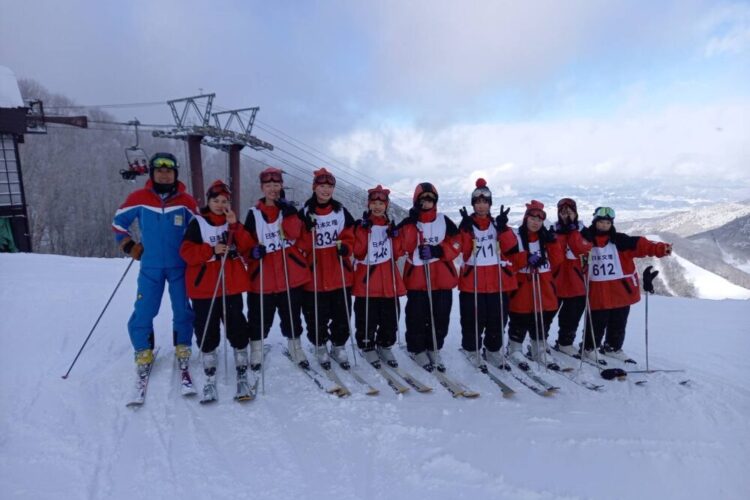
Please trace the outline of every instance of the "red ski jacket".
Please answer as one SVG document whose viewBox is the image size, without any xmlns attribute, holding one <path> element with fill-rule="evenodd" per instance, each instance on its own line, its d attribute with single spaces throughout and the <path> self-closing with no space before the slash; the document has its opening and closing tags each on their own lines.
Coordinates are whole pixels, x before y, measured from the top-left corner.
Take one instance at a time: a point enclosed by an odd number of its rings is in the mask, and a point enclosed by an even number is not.
<svg viewBox="0 0 750 500">
<path fill-rule="evenodd" d="M 230 251 L 226 259 L 224 268 L 226 295 L 240 294 L 249 290 L 249 280 L 242 256 L 252 245 L 252 239 L 245 229 L 238 223 L 226 225 L 226 216 L 214 214 L 205 209 L 190 222 L 180 247 L 180 255 L 187 265 L 185 278 L 188 296 L 192 299 L 208 299 L 213 298 L 221 268 L 221 257 L 214 254 L 215 243 L 225 243 L 231 238 Z M 219 282 L 217 297 L 221 297 L 224 292 Z"/>
<path fill-rule="evenodd" d="M 317 292 L 323 292 L 337 290 L 345 286 L 351 288 L 353 268 L 351 257 L 354 244 L 354 220 L 350 213 L 337 201 L 332 200 L 325 206 L 318 206 L 311 197 L 299 212 L 299 216 L 303 219 L 308 211 L 313 211 L 316 217 L 316 243 L 315 260 L 313 260 L 313 249 L 312 232 L 303 226 L 302 234 L 299 243 L 306 256 L 306 261 L 312 277 L 314 263 L 317 280 Z M 348 250 L 347 255 L 339 259 L 337 240 Z M 315 287 L 312 280 L 305 285 L 305 291 L 314 291 Z M 345 284 L 342 284 L 341 267 L 343 263 Z"/>
<path fill-rule="evenodd" d="M 360 220 L 355 224 L 354 231 L 355 240 L 354 247 L 355 269 L 354 276 L 353 295 L 357 297 L 368 297 L 367 288 L 369 288 L 369 297 L 394 298 L 394 274 L 397 295 L 402 296 L 406 294 L 406 289 L 398 267 L 393 264 L 404 253 L 402 243 L 403 239 L 401 232 L 394 238 L 389 238 L 386 233 L 388 222 L 386 218 L 370 215 L 369 220 L 373 222 L 373 229 L 362 229 Z M 370 241 L 369 282 L 367 277 L 368 237 Z"/>
<path fill-rule="evenodd" d="M 499 288 L 497 249 L 499 242 L 502 267 L 502 283 L 504 292 L 515 290 L 518 285 L 514 271 L 526 265 L 526 252 L 520 251 L 520 244 L 513 231 L 508 228 L 500 234 L 496 233 L 492 219 L 488 216 L 482 217 L 472 214 L 475 226 L 471 231 L 460 229 L 460 237 L 463 259 L 459 280 L 459 291 L 474 293 L 474 270 L 477 269 L 477 293 L 497 293 Z M 473 265 L 473 255 L 476 251 L 478 266 Z M 477 240 L 476 249 L 473 243 Z"/>
<path fill-rule="evenodd" d="M 404 282 L 407 290 L 427 291 L 427 286 L 425 275 L 424 264 L 419 257 L 419 245 L 426 239 L 436 239 L 444 254 L 439 258 L 432 260 L 429 264 L 431 279 L 431 286 L 433 290 L 449 290 L 457 286 L 458 280 L 457 272 L 453 261 L 460 254 L 461 246 L 456 225 L 446 216 L 439 213 L 434 209 L 419 214 L 419 225 L 432 223 L 445 228 L 444 235 L 441 240 L 439 235 L 435 237 L 426 236 L 416 223 L 408 218 L 402 221 L 400 230 L 403 234 L 403 249 L 408 256 L 404 268 Z M 431 231 L 436 234 L 442 231 Z"/>
<path fill-rule="evenodd" d="M 585 296 L 585 286 L 581 264 L 581 256 L 586 256 L 592 247 L 592 244 L 583 238 L 580 231 L 584 226 L 579 221 L 579 228 L 571 231 L 565 231 L 556 224 L 555 229 L 560 247 L 564 254 L 564 259 L 560 266 L 553 273 L 554 282 L 558 298 L 568 298 L 572 297 Z"/>
<path fill-rule="evenodd" d="M 260 242 L 265 245 L 267 253 L 263 258 L 263 280 L 262 293 L 267 294 L 284 292 L 287 288 L 285 273 L 285 266 L 289 282 L 289 288 L 295 288 L 301 286 L 310 281 L 310 274 L 305 263 L 305 259 L 301 251 L 295 242 L 302 233 L 303 224 L 296 213 L 286 216 L 280 221 L 280 211 L 277 205 L 267 206 L 262 198 L 248 213 L 244 225 L 253 242 L 253 247 Z M 254 293 L 261 293 L 260 272 L 260 260 L 251 259 L 248 254 L 248 271 L 250 279 L 250 291 Z M 286 255 L 286 265 L 283 259 Z M 277 230 L 280 224 L 281 231 Z"/>
<path fill-rule="evenodd" d="M 538 273 L 542 300 L 542 311 L 557 311 L 558 303 L 552 276 L 564 259 L 561 247 L 558 242 L 554 241 L 544 245 L 544 251 L 547 261 L 545 265 L 538 269 L 533 269 L 529 266 L 520 268 L 516 275 L 518 282 L 518 289 L 510 293 L 510 311 L 516 313 L 531 313 L 535 312 L 533 294 L 533 276 Z M 528 232 L 528 239 L 527 258 L 538 251 L 539 241 L 538 233 Z M 519 232 L 519 238 L 522 238 L 521 234 L 522 228 Z"/>
<path fill-rule="evenodd" d="M 590 281 L 589 295 L 590 305 L 592 310 L 610 309 L 623 307 L 637 303 L 640 299 L 640 289 L 638 275 L 633 258 L 651 257 L 665 257 L 667 247 L 665 243 L 650 241 L 643 237 L 633 236 L 615 232 L 613 227 L 609 234 L 594 236 L 594 243 L 588 265 L 588 277 Z M 588 234 L 597 234 L 593 228 L 587 228 Z"/>
</svg>

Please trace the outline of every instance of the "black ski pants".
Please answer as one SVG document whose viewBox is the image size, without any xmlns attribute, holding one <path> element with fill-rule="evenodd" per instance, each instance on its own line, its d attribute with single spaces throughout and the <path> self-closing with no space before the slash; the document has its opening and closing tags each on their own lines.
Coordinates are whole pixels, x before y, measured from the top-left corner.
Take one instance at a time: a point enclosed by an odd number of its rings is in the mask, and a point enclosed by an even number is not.
<svg viewBox="0 0 750 500">
<path fill-rule="evenodd" d="M 630 306 L 626 306 L 619 308 L 596 310 L 591 311 L 594 335 L 596 340 L 596 347 L 600 347 L 604 336 L 604 343 L 614 350 L 620 350 L 624 342 L 627 322 Z M 585 321 L 586 328 L 585 343 L 585 349 L 589 350 L 593 348 L 591 341 L 591 335 L 588 321 Z"/>
<path fill-rule="evenodd" d="M 318 345 L 325 345 L 329 340 L 335 346 L 344 346 L 349 337 L 349 318 L 346 313 L 351 310 L 351 288 L 347 288 L 317 293 L 318 316 L 317 314 L 318 325 L 317 329 Z M 316 346 L 315 311 L 315 293 L 310 291 L 303 291 L 302 310 L 307 328 L 307 339 Z"/>
<path fill-rule="evenodd" d="M 580 320 L 585 310 L 586 300 L 586 295 L 564 298 L 558 298 L 560 306 L 558 310 L 558 327 L 559 325 L 557 344 L 564 346 L 572 345 L 575 340 L 577 330 L 579 326 Z"/>
<path fill-rule="evenodd" d="M 432 297 L 433 311 L 437 345 L 433 345 L 432 328 L 433 317 L 431 317 L 427 291 L 407 291 L 407 301 L 405 309 L 406 330 L 405 335 L 408 351 L 417 354 L 426 350 L 438 350 L 442 349 L 445 337 L 447 336 L 450 319 L 450 313 L 452 305 L 452 290 L 433 290 Z"/>
<path fill-rule="evenodd" d="M 291 301 L 291 320 L 293 324 L 290 323 L 290 307 L 286 291 L 275 293 L 263 293 L 263 339 L 267 338 L 274 319 L 274 315 L 278 312 L 280 320 L 280 328 L 283 336 L 288 338 L 301 336 L 303 331 L 300 316 L 301 306 L 302 286 L 290 289 L 289 294 Z M 261 294 L 248 292 L 247 297 L 249 334 L 250 340 L 255 341 L 261 340 L 260 312 L 261 308 Z"/>
<path fill-rule="evenodd" d="M 358 348 L 363 349 L 372 348 L 376 346 L 383 347 L 392 347 L 396 341 L 396 335 L 398 318 L 396 308 L 400 311 L 400 304 L 397 299 L 389 298 L 380 297 L 376 298 L 369 298 L 369 304 L 366 309 L 367 297 L 357 297 L 355 301 L 355 321 L 356 331 L 355 335 Z"/>
<path fill-rule="evenodd" d="M 537 324 L 535 320 L 534 313 L 518 313 L 510 312 L 509 333 L 509 339 L 522 344 L 528 331 L 530 340 L 537 340 Z M 546 341 L 549 330 L 556 311 L 542 311 L 543 320 L 540 326 L 539 336 Z"/>
<path fill-rule="evenodd" d="M 220 339 L 220 324 L 223 314 L 222 296 L 217 296 L 211 308 L 212 299 L 192 299 L 193 308 L 195 313 L 194 327 L 196 342 L 202 352 L 206 353 L 214 351 L 219 345 Z M 243 303 L 242 294 L 226 295 L 226 317 L 224 322 L 227 339 L 232 347 L 236 349 L 242 349 L 247 347 L 249 340 L 249 333 L 243 310 Z M 203 338 L 204 328 L 206 332 L 205 339 Z M 209 319 L 209 309 L 211 309 L 211 314 Z M 208 329 L 205 328 L 208 320 Z"/>
<path fill-rule="evenodd" d="M 462 348 L 468 351 L 477 351 L 476 340 L 476 326 L 478 325 L 479 344 L 482 345 L 482 339 L 485 348 L 489 351 L 495 352 L 500 350 L 503 342 L 500 318 L 500 293 L 477 293 L 477 307 L 475 312 L 474 303 L 474 292 L 460 292 L 459 297 L 462 337 Z M 509 300 L 507 294 L 502 294 L 503 306 L 503 327 L 507 321 Z M 478 321 L 475 326 L 475 317 Z"/>
</svg>

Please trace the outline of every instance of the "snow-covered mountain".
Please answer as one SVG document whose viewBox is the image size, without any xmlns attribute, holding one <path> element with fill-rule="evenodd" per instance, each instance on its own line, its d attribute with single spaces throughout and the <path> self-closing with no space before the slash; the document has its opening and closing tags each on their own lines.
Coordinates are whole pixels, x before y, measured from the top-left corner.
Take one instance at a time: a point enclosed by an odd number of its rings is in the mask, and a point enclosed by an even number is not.
<svg viewBox="0 0 750 500">
<path fill-rule="evenodd" d="M 461 341 L 456 300 L 444 353 L 449 372 L 482 394 L 476 400 L 456 399 L 398 351 L 401 365 L 435 387 L 432 393 L 396 395 L 359 360 L 361 370 L 381 391 L 374 398 L 358 392 L 343 400 L 322 393 L 280 354 L 278 327 L 271 330 L 265 394 L 243 406 L 231 400 L 232 384 L 225 382 L 223 363 L 219 372 L 220 402 L 209 407 L 181 397 L 173 358 L 170 309 L 166 300 L 154 325 L 160 347 L 145 406 L 136 411 L 124 408 L 134 376 L 132 350 L 125 330 L 136 288 L 136 269 L 127 276 L 68 380 L 61 378 L 125 268 L 127 260 L 0 253 L 0 335 L 4 342 L 0 354 L 0 436 L 0 479 L 4 498 L 23 499 L 239 498 L 432 499 L 477 498 L 509 499 L 612 498 L 741 499 L 750 491 L 750 477 L 746 471 L 750 433 L 747 353 L 750 349 L 747 325 L 750 302 L 649 297 L 650 367 L 684 369 L 684 374 L 651 374 L 643 387 L 630 382 L 604 381 L 586 364 L 582 373 L 605 384 L 604 393 L 592 392 L 551 373 L 542 375 L 561 387 L 554 397 L 542 398 L 505 376 L 517 394 L 505 400 L 490 379 L 472 369 L 457 351 Z M 644 360 L 644 303 L 632 307 L 625 349 L 638 359 Z M 687 387 L 676 382 L 686 377 L 693 382 Z M 195 380 L 201 383 L 194 354 Z"/>
</svg>

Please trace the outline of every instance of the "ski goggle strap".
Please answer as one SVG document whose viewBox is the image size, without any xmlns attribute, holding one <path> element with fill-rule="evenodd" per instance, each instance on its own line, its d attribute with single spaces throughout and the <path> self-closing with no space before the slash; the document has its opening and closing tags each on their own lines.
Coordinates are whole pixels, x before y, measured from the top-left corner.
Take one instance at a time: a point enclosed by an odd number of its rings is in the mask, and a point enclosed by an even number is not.
<svg viewBox="0 0 750 500">
<path fill-rule="evenodd" d="M 282 174 L 280 171 L 271 171 L 269 172 L 261 172 L 260 176 L 260 182 L 263 183 L 275 182 L 276 183 L 283 183 Z"/>
<path fill-rule="evenodd" d="M 574 211 L 577 211 L 577 207 L 576 203 L 573 199 L 569 198 L 562 198 L 557 204 L 557 209 L 560 210 L 564 207 L 568 207 Z"/>
<path fill-rule="evenodd" d="M 436 197 L 433 193 L 429 192 L 425 192 L 419 196 L 418 201 L 427 200 L 434 202 L 436 201 Z"/>
<path fill-rule="evenodd" d="M 153 159 L 152 163 L 152 167 L 155 169 L 163 168 L 176 169 L 177 165 L 173 159 L 164 157 Z"/>
<path fill-rule="evenodd" d="M 607 207 L 599 207 L 595 209 L 593 216 L 596 218 L 604 218 L 615 219 L 615 212 L 613 208 Z"/>
<path fill-rule="evenodd" d="M 388 194 L 383 191 L 375 191 L 377 192 L 373 192 L 368 195 L 368 200 L 371 201 L 380 201 L 387 202 L 389 201 Z"/>
</svg>

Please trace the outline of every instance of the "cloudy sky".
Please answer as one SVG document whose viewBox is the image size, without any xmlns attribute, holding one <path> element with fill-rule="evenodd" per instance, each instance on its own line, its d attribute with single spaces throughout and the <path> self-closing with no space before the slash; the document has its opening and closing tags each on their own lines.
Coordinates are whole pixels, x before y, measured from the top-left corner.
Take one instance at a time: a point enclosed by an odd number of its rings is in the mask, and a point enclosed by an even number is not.
<svg viewBox="0 0 750 500">
<path fill-rule="evenodd" d="M 0 64 L 82 104 L 157 102 L 207 91 L 215 92 L 218 110 L 260 105 L 258 136 L 275 144 L 271 126 L 402 192 L 410 193 L 417 182 L 431 180 L 445 190 L 469 191 L 477 175 L 485 176 L 495 192 L 514 192 L 549 182 L 574 185 L 623 183 L 646 179 L 667 179 L 676 186 L 705 178 L 750 195 L 750 3 L 746 1 L 594 1 L 279 1 L 275 2 L 166 0 L 104 1 L 0 0 Z M 123 121 L 137 115 L 143 122 L 170 123 L 167 106 L 110 109 Z"/>
</svg>

